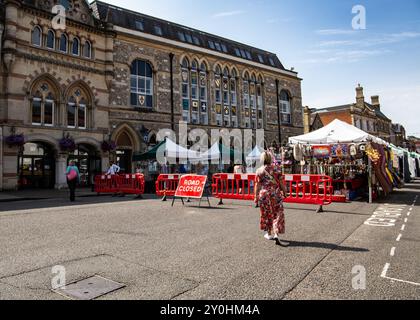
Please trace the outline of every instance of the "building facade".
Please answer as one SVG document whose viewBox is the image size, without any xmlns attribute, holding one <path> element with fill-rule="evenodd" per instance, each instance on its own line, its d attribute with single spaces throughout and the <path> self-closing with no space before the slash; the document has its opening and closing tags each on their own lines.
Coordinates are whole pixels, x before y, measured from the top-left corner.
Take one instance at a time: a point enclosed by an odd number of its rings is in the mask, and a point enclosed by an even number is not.
<svg viewBox="0 0 420 320">
<path fill-rule="evenodd" d="M 375 136 L 379 137 L 391 143 L 392 131 L 392 121 L 382 113 L 378 96 L 371 96 L 371 103 L 365 102 L 364 89 L 359 84 L 356 90 L 356 102 L 349 104 L 319 109 L 309 109 L 306 111 L 308 119 L 315 119 L 314 116 L 319 115 L 321 121 L 324 126 L 327 125 L 336 119 L 339 119 Z"/>
<path fill-rule="evenodd" d="M 1 150 L 0 169 L 2 178 L 0 188 L 9 189 L 30 187 L 59 188 L 66 186 L 65 168 L 70 159 L 77 161 L 82 170 L 82 184 L 92 184 L 94 175 L 105 170 L 111 161 L 118 160 L 125 172 L 134 172 L 133 154 L 146 152 L 155 142 L 158 130 L 169 128 L 177 132 L 180 121 L 187 123 L 189 129 L 201 128 L 210 134 L 211 129 L 264 129 L 266 146 L 284 144 L 289 137 L 303 133 L 301 94 L 301 81 L 296 72 L 286 70 L 275 54 L 186 27 L 97 1 L 90 4 L 83 0 L 0 0 L 0 34 L 2 38 L 0 73 L 0 124 Z M 66 19 L 60 19 L 61 12 L 53 11 L 56 4 L 64 5 Z"/>
<path fill-rule="evenodd" d="M 407 146 L 407 142 L 406 131 L 404 127 L 400 124 L 392 124 L 392 130 L 391 143 L 395 145 L 396 146 L 404 148 Z"/>
</svg>

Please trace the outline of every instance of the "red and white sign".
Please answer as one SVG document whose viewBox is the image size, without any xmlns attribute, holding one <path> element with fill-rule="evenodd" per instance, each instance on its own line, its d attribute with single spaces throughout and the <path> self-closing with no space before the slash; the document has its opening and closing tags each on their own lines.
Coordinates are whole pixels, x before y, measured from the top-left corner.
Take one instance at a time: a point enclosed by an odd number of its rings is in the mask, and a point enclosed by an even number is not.
<svg viewBox="0 0 420 320">
<path fill-rule="evenodd" d="M 202 198 L 206 182 L 207 182 L 207 176 L 191 175 L 183 175 L 180 179 L 176 192 L 175 197 L 184 198 L 190 198 L 201 199 Z"/>
</svg>

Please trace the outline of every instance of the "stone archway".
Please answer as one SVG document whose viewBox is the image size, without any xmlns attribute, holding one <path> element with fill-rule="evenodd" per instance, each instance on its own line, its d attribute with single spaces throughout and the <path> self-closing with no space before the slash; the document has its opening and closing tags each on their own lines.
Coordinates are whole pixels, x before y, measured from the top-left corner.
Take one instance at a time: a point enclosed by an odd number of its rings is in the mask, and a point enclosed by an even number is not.
<svg viewBox="0 0 420 320">
<path fill-rule="evenodd" d="M 133 163 L 132 159 L 135 152 L 139 152 L 141 144 L 140 139 L 138 135 L 132 127 L 126 124 L 123 124 L 113 132 L 111 139 L 116 142 L 117 148 L 113 161 L 117 162 L 121 168 L 121 172 L 126 173 L 132 173 L 133 169 Z"/>
</svg>

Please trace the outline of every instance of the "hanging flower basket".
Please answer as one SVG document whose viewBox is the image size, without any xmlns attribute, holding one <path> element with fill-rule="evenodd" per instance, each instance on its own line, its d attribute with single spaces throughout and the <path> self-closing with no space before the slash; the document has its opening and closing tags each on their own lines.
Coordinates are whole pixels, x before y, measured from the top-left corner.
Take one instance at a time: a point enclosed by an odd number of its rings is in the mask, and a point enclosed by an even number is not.
<svg viewBox="0 0 420 320">
<path fill-rule="evenodd" d="M 101 145 L 102 151 L 105 152 L 111 152 L 116 150 L 117 146 L 115 142 L 113 141 L 103 141 Z"/>
<path fill-rule="evenodd" d="M 64 137 L 66 138 L 62 138 L 59 142 L 60 147 L 61 151 L 64 151 L 71 152 L 75 151 L 76 147 L 76 145 L 73 139 L 69 137 Z"/>
<path fill-rule="evenodd" d="M 22 134 L 16 135 L 15 134 L 8 136 L 5 140 L 6 144 L 10 147 L 19 146 L 17 147 L 22 147 L 25 143 L 24 135 Z"/>
</svg>

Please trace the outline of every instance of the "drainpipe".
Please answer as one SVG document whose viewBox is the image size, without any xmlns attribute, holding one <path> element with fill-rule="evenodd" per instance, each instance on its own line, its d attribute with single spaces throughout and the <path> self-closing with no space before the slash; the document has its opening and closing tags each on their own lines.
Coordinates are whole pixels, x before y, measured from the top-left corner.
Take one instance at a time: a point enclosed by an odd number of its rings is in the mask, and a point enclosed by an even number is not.
<svg viewBox="0 0 420 320">
<path fill-rule="evenodd" d="M 3 127 L 0 127 L 0 191 L 3 191 Z"/>
<path fill-rule="evenodd" d="M 171 103 L 171 127 L 172 131 L 175 131 L 175 127 L 174 108 L 174 85 L 173 80 L 174 82 L 173 75 L 173 64 L 174 54 L 172 53 L 169 54 L 170 62 L 170 85 Z"/>
<path fill-rule="evenodd" d="M 283 147 L 282 146 L 282 141 L 281 124 L 281 119 L 280 106 L 279 89 L 279 81 L 280 80 L 276 79 L 276 88 L 277 102 L 277 106 L 278 124 L 278 130 L 279 148 Z"/>
</svg>

